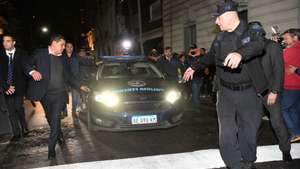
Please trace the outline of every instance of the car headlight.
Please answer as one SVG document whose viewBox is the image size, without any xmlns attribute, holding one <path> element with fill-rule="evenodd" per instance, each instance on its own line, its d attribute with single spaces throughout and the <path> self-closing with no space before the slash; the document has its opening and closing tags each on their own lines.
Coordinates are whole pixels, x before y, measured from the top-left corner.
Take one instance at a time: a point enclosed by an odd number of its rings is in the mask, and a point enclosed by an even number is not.
<svg viewBox="0 0 300 169">
<path fill-rule="evenodd" d="M 114 107 L 118 105 L 119 101 L 119 99 L 117 95 L 113 93 L 108 91 L 105 91 L 101 93 L 96 93 L 95 96 L 95 100 L 98 102 L 102 103 L 108 107 Z"/>
<path fill-rule="evenodd" d="M 166 101 L 172 104 L 175 103 L 179 98 L 180 100 L 181 94 L 180 92 L 175 90 L 170 90 L 172 91 L 167 92 L 166 97 Z"/>
</svg>

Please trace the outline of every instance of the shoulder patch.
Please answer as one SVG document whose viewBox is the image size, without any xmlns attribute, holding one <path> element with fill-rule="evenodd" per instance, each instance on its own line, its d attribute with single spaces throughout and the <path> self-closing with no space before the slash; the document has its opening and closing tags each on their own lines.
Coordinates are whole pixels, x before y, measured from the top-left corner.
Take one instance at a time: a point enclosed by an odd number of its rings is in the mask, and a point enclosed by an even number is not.
<svg viewBox="0 0 300 169">
<path fill-rule="evenodd" d="M 242 45 L 244 45 L 250 42 L 250 40 L 251 40 L 249 36 L 248 36 L 242 39 Z"/>
</svg>

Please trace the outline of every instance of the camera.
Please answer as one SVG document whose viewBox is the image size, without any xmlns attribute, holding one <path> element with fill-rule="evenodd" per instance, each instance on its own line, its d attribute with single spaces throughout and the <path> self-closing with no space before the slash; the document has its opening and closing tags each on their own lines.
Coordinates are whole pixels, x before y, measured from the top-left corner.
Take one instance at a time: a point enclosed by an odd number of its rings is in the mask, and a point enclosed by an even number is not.
<svg viewBox="0 0 300 169">
<path fill-rule="evenodd" d="M 282 33 L 279 32 L 279 28 L 276 24 L 276 26 L 273 26 L 271 27 L 272 31 L 272 39 L 279 44 L 280 44 L 280 45 L 283 50 L 286 46 L 287 45 L 283 42 L 284 38 L 282 37 Z"/>
<path fill-rule="evenodd" d="M 189 51 L 190 49 L 190 54 L 193 55 L 197 54 L 196 53 L 195 49 L 196 50 L 197 49 L 197 45 L 195 44 L 193 44 L 191 45 Z"/>
</svg>

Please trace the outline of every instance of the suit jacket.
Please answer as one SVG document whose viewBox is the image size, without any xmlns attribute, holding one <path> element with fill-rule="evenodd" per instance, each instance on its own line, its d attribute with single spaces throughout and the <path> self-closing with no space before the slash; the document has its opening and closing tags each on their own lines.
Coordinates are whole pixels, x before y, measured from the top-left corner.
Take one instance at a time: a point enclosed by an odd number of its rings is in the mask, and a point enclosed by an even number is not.
<svg viewBox="0 0 300 169">
<path fill-rule="evenodd" d="M 25 95 L 27 83 L 26 82 L 27 79 L 25 74 L 24 73 L 23 69 L 25 60 L 28 59 L 28 55 L 23 51 L 20 49 L 16 48 L 16 49 L 13 60 L 13 68 L 14 66 L 13 73 L 13 84 L 15 87 L 15 95 L 22 96 L 24 96 Z M 6 81 L 7 81 L 8 69 L 9 58 L 6 54 L 5 50 L 2 50 L 0 54 L 0 66 L 2 79 L 1 82 L 1 86 L 4 91 L 8 90 L 9 88 L 9 83 L 8 85 Z"/>
<path fill-rule="evenodd" d="M 28 83 L 28 89 L 26 95 L 26 96 L 29 100 L 38 101 L 42 99 L 45 95 L 47 93 L 48 87 L 50 81 L 51 63 L 51 56 L 49 53 L 48 49 L 41 49 L 36 51 L 33 55 L 25 64 L 25 69 L 24 67 L 25 72 L 30 78 L 29 82 Z M 79 89 L 81 85 L 81 81 L 75 77 L 64 67 L 63 71 L 63 75 L 65 80 L 65 89 L 67 85 L 68 84 L 75 88 L 79 90 Z M 35 70 L 41 73 L 42 77 L 41 81 L 34 81 L 30 75 L 29 73 L 33 70 Z M 60 55 L 61 59 L 61 60 L 63 64 L 63 57 L 61 56 Z"/>
<path fill-rule="evenodd" d="M 265 47 L 265 51 L 263 56 L 262 57 L 262 63 L 265 75 L 268 80 L 269 84 L 269 89 L 272 90 L 279 92 L 281 91 L 283 86 L 284 70 L 283 51 L 280 46 L 280 45 L 271 40 L 267 39 L 265 39 L 265 43 L 266 43 Z"/>
</svg>

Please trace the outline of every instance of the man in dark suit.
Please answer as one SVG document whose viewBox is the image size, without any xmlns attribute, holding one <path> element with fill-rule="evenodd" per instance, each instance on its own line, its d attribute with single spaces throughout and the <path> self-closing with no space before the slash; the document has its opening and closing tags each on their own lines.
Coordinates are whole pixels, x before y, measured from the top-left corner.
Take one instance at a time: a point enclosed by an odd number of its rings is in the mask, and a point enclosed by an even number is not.
<svg viewBox="0 0 300 169">
<path fill-rule="evenodd" d="M 32 58 L 27 62 L 25 68 L 25 73 L 32 78 L 29 82 L 27 93 L 27 99 L 34 101 L 41 101 L 42 106 L 43 106 L 50 129 L 51 130 L 48 145 L 48 159 L 54 159 L 56 155 L 55 151 L 55 147 L 59 137 L 60 137 L 61 133 L 60 114 L 63 109 L 66 102 L 67 93 L 66 90 L 66 83 L 72 86 L 78 90 L 82 90 L 88 93 L 89 89 L 85 86 L 82 86 L 80 80 L 76 79 L 63 65 L 63 58 L 61 57 L 62 53 L 65 48 L 65 41 L 63 35 L 55 35 L 51 37 L 50 44 L 48 49 L 42 49 L 36 52 Z"/>
<path fill-rule="evenodd" d="M 287 127 L 284 120 L 283 116 L 281 112 L 281 102 L 279 97 L 282 93 L 283 83 L 284 69 L 283 52 L 279 44 L 265 37 L 266 33 L 261 23 L 257 21 L 249 22 L 249 31 L 255 39 L 256 38 L 261 39 L 265 44 L 265 50 L 262 56 L 262 64 L 264 72 L 269 84 L 269 92 L 265 95 L 263 99 L 263 103 L 265 107 L 268 111 L 270 115 L 270 119 L 271 123 L 279 142 L 279 147 L 282 152 L 282 157 L 284 161 L 292 161 L 292 158 L 290 152 L 291 149 L 290 138 Z"/>
<path fill-rule="evenodd" d="M 3 36 L 3 44 L 4 50 L 1 51 L 0 58 L 0 64 L 3 81 L 1 84 L 2 89 L 4 93 L 7 107 L 9 113 L 9 117 L 12 129 L 13 135 L 11 141 L 18 141 L 22 135 L 25 135 L 28 131 L 27 125 L 25 120 L 25 116 L 23 104 L 26 87 L 26 77 L 23 71 L 24 61 L 28 56 L 21 50 L 16 48 L 15 45 L 16 42 L 13 36 L 8 34 Z"/>
</svg>

